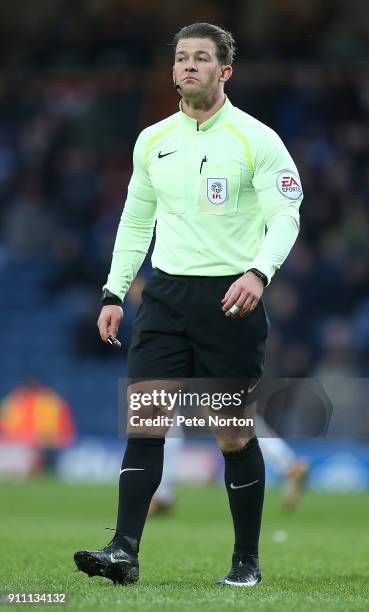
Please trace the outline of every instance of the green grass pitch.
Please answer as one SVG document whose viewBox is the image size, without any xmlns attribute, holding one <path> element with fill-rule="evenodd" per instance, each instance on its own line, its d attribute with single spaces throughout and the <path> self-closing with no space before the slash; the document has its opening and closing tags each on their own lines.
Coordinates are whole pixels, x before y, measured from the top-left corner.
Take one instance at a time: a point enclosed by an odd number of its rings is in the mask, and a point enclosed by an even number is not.
<svg viewBox="0 0 369 612">
<path fill-rule="evenodd" d="M 220 485 L 179 488 L 176 512 L 171 517 L 150 519 L 146 526 L 140 554 L 141 576 L 139 584 L 126 587 L 115 586 L 108 580 L 97 577 L 89 579 L 84 573 L 74 571 L 73 552 L 78 549 L 102 547 L 111 537 L 111 532 L 104 530 L 104 526 L 114 527 L 117 489 L 110 486 L 70 486 L 45 477 L 24 483 L 0 482 L 0 592 L 68 592 L 68 610 L 116 610 L 219 611 L 247 609 L 251 611 L 268 610 L 302 612 L 340 610 L 347 612 L 369 610 L 369 504 L 367 494 L 331 495 L 308 492 L 299 510 L 292 514 L 282 513 L 279 492 L 268 492 L 266 498 L 261 545 L 263 584 L 250 589 L 215 586 L 215 580 L 229 570 L 232 545 L 232 531 L 225 492 Z M 286 532 L 288 538 L 282 543 L 275 542 L 274 533 L 281 530 Z M 46 605 L 32 605 L 34 609 L 45 609 Z"/>
</svg>

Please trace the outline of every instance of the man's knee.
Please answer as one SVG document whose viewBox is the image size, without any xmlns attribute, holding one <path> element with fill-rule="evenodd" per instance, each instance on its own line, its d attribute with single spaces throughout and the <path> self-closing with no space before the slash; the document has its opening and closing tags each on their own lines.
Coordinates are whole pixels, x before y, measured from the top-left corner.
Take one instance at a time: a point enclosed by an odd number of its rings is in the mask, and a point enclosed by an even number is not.
<svg viewBox="0 0 369 612">
<path fill-rule="evenodd" d="M 220 449 L 223 453 L 234 452 L 238 451 L 245 447 L 245 446 L 250 440 L 253 436 L 251 435 L 248 437 L 243 436 L 237 437 L 222 438 L 218 439 L 218 445 Z"/>
</svg>

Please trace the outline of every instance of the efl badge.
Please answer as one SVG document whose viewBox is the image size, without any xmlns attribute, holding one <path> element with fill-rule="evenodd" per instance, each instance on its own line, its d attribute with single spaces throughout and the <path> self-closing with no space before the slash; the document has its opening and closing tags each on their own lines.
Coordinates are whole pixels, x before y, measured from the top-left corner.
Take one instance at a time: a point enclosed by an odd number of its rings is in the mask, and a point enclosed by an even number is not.
<svg viewBox="0 0 369 612">
<path fill-rule="evenodd" d="M 215 205 L 220 205 L 224 203 L 228 196 L 227 189 L 227 178 L 207 178 L 207 195 L 209 202 Z"/>
<path fill-rule="evenodd" d="M 300 180 L 298 175 L 291 171 L 287 170 L 282 172 L 278 175 L 277 182 L 277 187 L 280 193 L 291 200 L 295 200 L 299 198 L 302 194 L 302 189 Z"/>
</svg>

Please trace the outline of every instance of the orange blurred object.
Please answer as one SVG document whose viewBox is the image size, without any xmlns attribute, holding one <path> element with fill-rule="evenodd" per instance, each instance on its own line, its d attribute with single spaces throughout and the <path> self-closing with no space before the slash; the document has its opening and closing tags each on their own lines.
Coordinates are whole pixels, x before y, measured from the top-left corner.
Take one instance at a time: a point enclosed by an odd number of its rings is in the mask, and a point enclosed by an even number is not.
<svg viewBox="0 0 369 612">
<path fill-rule="evenodd" d="M 52 447 L 56 448 L 68 446 L 74 441 L 76 433 L 70 408 L 66 401 L 52 389 L 39 385 L 30 385 L 28 386 L 21 386 L 10 392 L 1 405 L 0 412 L 0 440 L 3 441 L 41 447 Z"/>
</svg>

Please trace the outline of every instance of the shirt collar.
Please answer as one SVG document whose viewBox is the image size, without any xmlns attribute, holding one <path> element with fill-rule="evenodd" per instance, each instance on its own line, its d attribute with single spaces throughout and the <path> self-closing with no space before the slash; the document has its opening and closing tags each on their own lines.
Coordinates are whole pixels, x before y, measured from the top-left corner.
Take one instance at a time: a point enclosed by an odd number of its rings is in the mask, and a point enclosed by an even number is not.
<svg viewBox="0 0 369 612">
<path fill-rule="evenodd" d="M 180 113 L 180 117 L 182 125 L 187 129 L 203 132 L 219 128 L 224 124 L 226 118 L 230 112 L 234 108 L 226 95 L 225 94 L 225 99 L 223 104 L 221 108 L 214 114 L 208 119 L 204 122 L 198 127 L 197 120 L 193 118 L 188 116 L 182 109 L 182 99 L 179 104 Z"/>
</svg>

